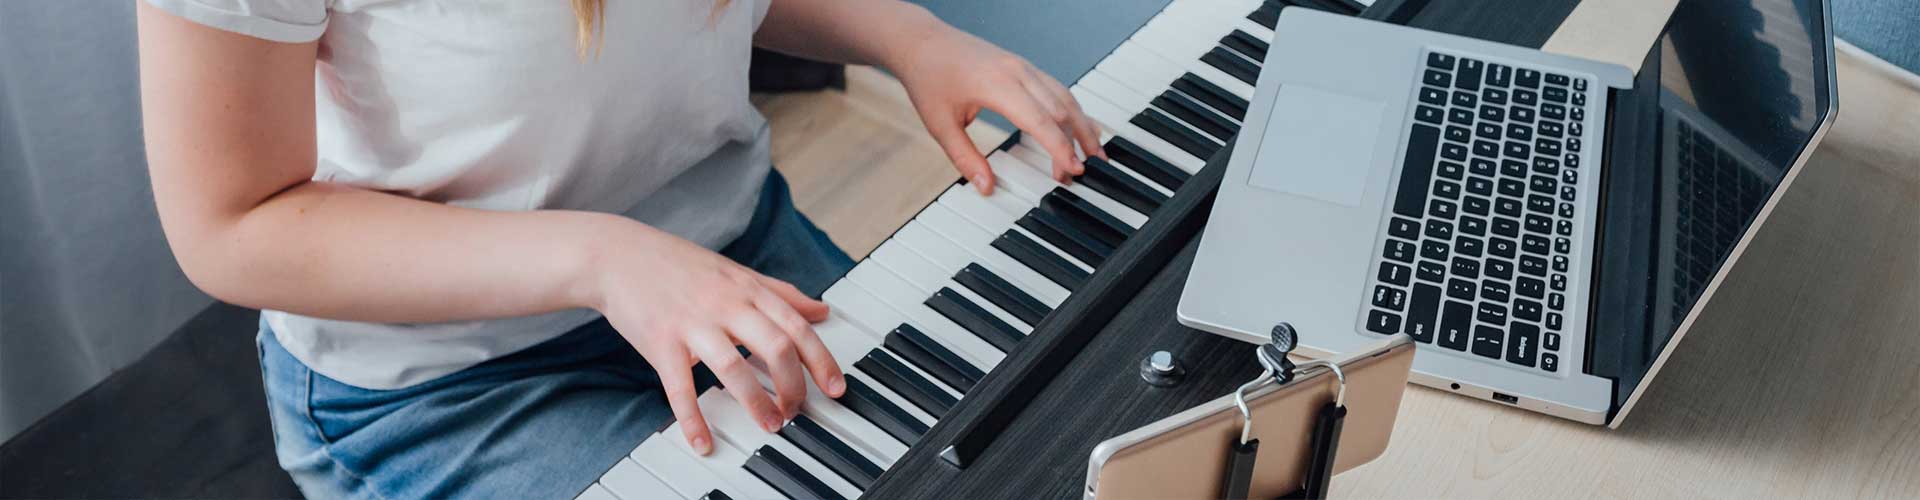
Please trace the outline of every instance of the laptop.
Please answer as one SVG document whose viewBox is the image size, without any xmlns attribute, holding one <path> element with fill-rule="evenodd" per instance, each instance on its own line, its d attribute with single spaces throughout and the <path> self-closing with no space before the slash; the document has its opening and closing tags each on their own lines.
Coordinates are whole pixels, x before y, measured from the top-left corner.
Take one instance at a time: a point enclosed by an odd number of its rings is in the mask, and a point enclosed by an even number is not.
<svg viewBox="0 0 1920 500">
<path fill-rule="evenodd" d="M 1391 335 L 1409 335 L 1418 345 L 1412 379 L 1421 385 L 1591 424 L 1620 424 L 1829 128 L 1837 106 L 1829 12 L 1826 0 L 1681 0 L 1637 74 L 1623 66 L 1302 9 L 1285 9 L 1180 302 L 1178 319 L 1189 327 L 1256 343 L 1278 322 L 1290 322 L 1300 334 L 1298 352 L 1317 357 L 1349 352 Z"/>
</svg>

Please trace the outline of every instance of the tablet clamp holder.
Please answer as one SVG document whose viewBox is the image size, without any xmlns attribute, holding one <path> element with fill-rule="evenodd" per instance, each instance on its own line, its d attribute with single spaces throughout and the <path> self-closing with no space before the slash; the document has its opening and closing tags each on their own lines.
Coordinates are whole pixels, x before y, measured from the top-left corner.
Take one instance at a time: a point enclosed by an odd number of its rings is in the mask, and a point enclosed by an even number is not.
<svg viewBox="0 0 1920 500">
<path fill-rule="evenodd" d="M 1286 356 L 1297 346 L 1297 332 L 1290 324 L 1283 322 L 1274 326 L 1270 334 L 1270 342 L 1256 349 L 1257 359 L 1264 368 L 1260 375 L 1239 387 L 1233 396 L 1242 419 L 1240 437 L 1229 446 L 1227 477 L 1223 478 L 1222 499 L 1241 500 L 1248 498 L 1260 441 L 1251 437 L 1253 422 L 1251 410 L 1246 401 L 1246 395 L 1269 384 L 1285 385 L 1292 382 L 1300 371 L 1323 369 L 1332 372 L 1339 383 L 1335 399 L 1317 412 L 1310 443 L 1311 451 L 1301 488 L 1281 498 L 1318 500 L 1326 498 L 1346 409 L 1345 402 L 1346 382 L 1339 366 L 1324 360 L 1315 360 L 1296 365 Z"/>
</svg>

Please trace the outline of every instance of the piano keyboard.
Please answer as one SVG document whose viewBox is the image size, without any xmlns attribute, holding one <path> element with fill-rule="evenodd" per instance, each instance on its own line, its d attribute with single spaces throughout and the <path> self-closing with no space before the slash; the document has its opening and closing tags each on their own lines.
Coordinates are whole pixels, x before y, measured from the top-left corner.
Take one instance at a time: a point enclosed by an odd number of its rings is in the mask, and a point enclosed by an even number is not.
<svg viewBox="0 0 1920 500">
<path fill-rule="evenodd" d="M 1050 180 L 1050 159 L 1041 147 L 1021 140 L 987 155 L 998 180 L 994 195 L 983 197 L 964 185 L 952 186 L 824 293 L 832 317 L 813 326 L 846 373 L 847 391 L 832 400 L 811 386 L 799 414 L 775 434 L 762 431 L 739 404 L 717 387 L 698 397 L 715 437 L 712 455 L 702 457 L 690 449 L 676 423 L 644 441 L 578 497 L 600 500 L 767 498 L 815 499 L 854 498 L 866 490 L 1074 291 L 1240 128 L 1280 8 L 1288 3 L 1277 0 L 1174 0 L 1076 83 L 1071 92 L 1103 130 L 1101 138 L 1111 162 L 1088 158 L 1086 173 L 1070 186 Z M 1357 13 L 1362 6 L 1333 0 L 1296 0 L 1306 6 Z M 771 388 L 763 370 L 760 383 Z"/>
</svg>

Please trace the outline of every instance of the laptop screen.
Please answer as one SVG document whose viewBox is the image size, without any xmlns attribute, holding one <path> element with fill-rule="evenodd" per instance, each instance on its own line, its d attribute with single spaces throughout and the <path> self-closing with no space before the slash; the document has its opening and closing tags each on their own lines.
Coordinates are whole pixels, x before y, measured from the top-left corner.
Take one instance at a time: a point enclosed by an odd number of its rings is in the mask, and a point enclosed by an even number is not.
<svg viewBox="0 0 1920 500">
<path fill-rule="evenodd" d="M 1646 140 L 1656 146 L 1648 157 L 1613 164 L 1620 168 L 1633 168 L 1641 194 L 1631 199 L 1647 202 L 1626 232 L 1637 233 L 1630 252 L 1643 256 L 1632 260 L 1634 290 L 1611 290 L 1644 299 L 1613 310 L 1638 318 L 1619 318 L 1618 331 L 1645 332 L 1623 346 L 1621 393 L 1623 399 L 1667 345 L 1776 191 L 1823 121 L 1830 102 L 1827 24 L 1824 3 L 1818 0 L 1680 0 L 1665 30 L 1647 60 L 1636 86 L 1643 97 L 1657 100 Z M 1657 98 L 1648 88 L 1657 82 Z"/>
</svg>

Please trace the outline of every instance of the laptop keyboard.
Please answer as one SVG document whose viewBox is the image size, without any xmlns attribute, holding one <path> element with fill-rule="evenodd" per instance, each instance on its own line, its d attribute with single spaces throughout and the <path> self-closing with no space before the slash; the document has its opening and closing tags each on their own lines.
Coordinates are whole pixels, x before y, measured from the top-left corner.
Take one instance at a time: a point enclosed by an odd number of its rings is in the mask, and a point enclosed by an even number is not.
<svg viewBox="0 0 1920 500">
<path fill-rule="evenodd" d="M 1585 147 L 1586 79 L 1493 63 L 1455 54 L 1429 51 L 1423 63 L 1408 149 L 1386 222 L 1388 229 L 1363 328 L 1379 334 L 1407 333 L 1415 341 L 1548 372 L 1559 372 L 1573 243 L 1578 179 L 1583 174 L 1578 153 Z"/>
</svg>

